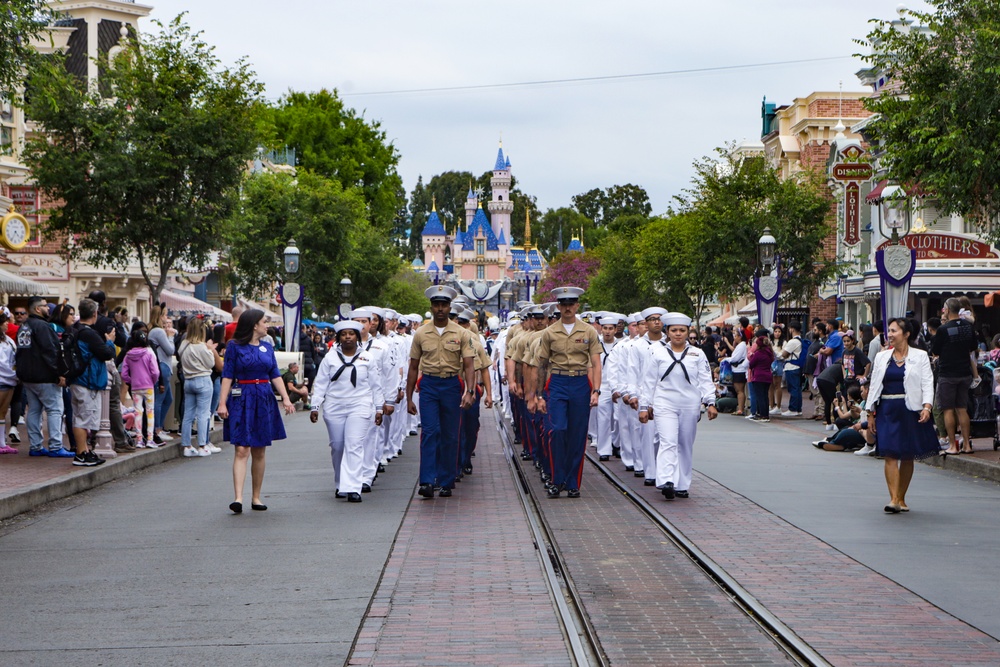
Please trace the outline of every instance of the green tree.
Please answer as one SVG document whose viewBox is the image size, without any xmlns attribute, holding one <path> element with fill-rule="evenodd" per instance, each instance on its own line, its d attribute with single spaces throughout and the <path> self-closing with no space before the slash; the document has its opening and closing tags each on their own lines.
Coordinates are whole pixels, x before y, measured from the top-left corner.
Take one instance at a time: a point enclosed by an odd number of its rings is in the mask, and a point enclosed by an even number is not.
<svg viewBox="0 0 1000 667">
<path fill-rule="evenodd" d="M 637 269 L 644 283 L 652 284 L 657 293 L 662 296 L 657 303 L 664 308 L 693 314 L 695 321 L 699 322 L 709 300 L 727 287 L 704 256 L 704 221 L 695 213 L 689 212 L 653 220 L 639 231 L 635 245 Z"/>
<path fill-rule="evenodd" d="M 430 189 L 424 185 L 422 176 L 418 176 L 418 180 L 411 194 L 408 207 L 409 217 L 409 247 L 411 255 L 423 259 L 422 232 L 432 208 L 433 201 Z"/>
<path fill-rule="evenodd" d="M 231 281 L 238 292 L 257 297 L 270 292 L 276 282 L 284 280 L 282 252 L 289 239 L 295 239 L 300 249 L 300 274 L 296 277 L 317 312 L 333 312 L 340 300 L 339 283 L 343 275 L 355 267 L 354 256 L 359 250 L 356 245 L 369 227 L 363 198 L 357 190 L 344 190 L 338 182 L 303 170 L 295 176 L 265 173 L 250 175 L 245 180 L 239 208 L 225 226 L 225 239 L 233 272 Z M 370 284 L 358 285 L 359 277 L 351 273 L 356 295 L 370 293 Z M 387 250 L 378 245 L 380 255 Z"/>
<path fill-rule="evenodd" d="M 861 56 L 871 67 L 873 74 L 889 76 L 889 84 L 879 96 L 865 100 L 866 107 L 877 114 L 868 127 L 879 149 L 886 152 L 879 162 L 888 169 L 888 177 L 902 183 L 907 191 L 918 186 L 935 198 L 942 212 L 960 214 L 978 223 L 994 242 L 1000 241 L 1000 228 L 991 223 L 1000 216 L 1000 116 L 997 112 L 1000 86 L 1000 4 L 992 0 L 931 0 L 932 12 L 905 10 L 905 24 L 876 21 L 866 40 L 858 43 L 872 48 L 871 54 Z"/>
<path fill-rule="evenodd" d="M 115 98 L 105 99 L 66 72 L 62 58 L 41 58 L 31 70 L 27 112 L 42 128 L 27 145 L 25 158 L 37 182 L 50 200 L 60 201 L 45 229 L 66 239 L 67 251 L 96 265 L 122 268 L 137 260 L 153 300 L 157 299 L 171 270 L 181 265 L 200 267 L 207 264 L 209 253 L 220 246 L 220 230 L 236 205 L 237 188 L 257 145 L 261 87 L 245 62 L 239 61 L 233 69 L 221 69 L 212 49 L 178 17 L 168 25 L 158 24 L 160 32 L 130 38 L 112 65 L 104 69 L 102 87 L 114 91 Z"/>
<path fill-rule="evenodd" d="M 378 121 L 369 121 L 344 104 L 336 92 L 325 90 L 311 93 L 290 92 L 271 110 L 270 119 L 273 135 L 272 144 L 295 147 L 298 166 L 339 182 L 344 189 L 360 188 L 369 210 L 370 222 L 378 229 L 389 232 L 405 207 L 405 191 L 397 171 L 399 153 L 388 140 Z"/>
<path fill-rule="evenodd" d="M 580 238 L 586 250 L 595 249 L 606 230 L 597 228 L 593 221 L 572 208 L 566 207 L 556 209 L 549 209 L 537 220 L 532 220 L 532 242 L 542 253 L 546 258 L 553 258 L 568 247 L 574 235 Z"/>
<path fill-rule="evenodd" d="M 611 223 L 620 216 L 631 215 L 649 217 L 652 210 L 647 193 L 642 187 L 631 184 L 615 185 L 603 190 L 596 188 L 571 198 L 574 208 L 585 216 L 593 220 L 597 226 L 603 226 Z"/>
<path fill-rule="evenodd" d="M 688 296 L 699 292 L 700 286 L 710 289 L 713 284 L 718 286 L 718 293 L 702 295 L 730 298 L 749 294 L 752 290 L 752 279 L 757 268 L 757 242 L 766 227 L 770 228 L 777 241 L 777 251 L 781 258 L 783 293 L 796 298 L 803 298 L 833 275 L 836 269 L 835 258 L 824 257 L 823 242 L 831 230 L 829 199 L 823 193 L 821 175 L 808 172 L 782 181 L 763 157 L 733 158 L 728 148 L 719 148 L 716 158 L 706 157 L 696 162 L 692 188 L 676 198 L 680 208 L 668 215 L 693 216 L 684 222 L 694 225 L 699 243 L 694 249 L 699 269 L 712 275 L 706 282 L 689 275 Z M 669 265 L 671 258 L 646 258 L 644 267 Z M 667 246 L 663 246 L 664 254 L 672 250 Z"/>
<path fill-rule="evenodd" d="M 615 312 L 628 313 L 637 311 L 659 301 L 652 282 L 638 268 L 634 237 L 624 234 L 609 234 L 594 252 L 600 260 L 600 270 L 591 280 L 585 295 L 593 310 L 609 310 Z"/>
<path fill-rule="evenodd" d="M 396 273 L 387 283 L 381 294 L 379 303 L 392 308 L 401 313 L 414 313 L 422 315 L 430 309 L 430 303 L 423 292 L 432 284 L 423 274 L 414 272 L 406 266 L 399 269 Z"/>
<path fill-rule="evenodd" d="M 43 37 L 46 28 L 55 18 L 44 0 L 5 0 L 0 15 L 0 95 L 13 99 L 23 81 L 24 73 L 35 53 L 31 45 L 32 41 Z"/>
</svg>

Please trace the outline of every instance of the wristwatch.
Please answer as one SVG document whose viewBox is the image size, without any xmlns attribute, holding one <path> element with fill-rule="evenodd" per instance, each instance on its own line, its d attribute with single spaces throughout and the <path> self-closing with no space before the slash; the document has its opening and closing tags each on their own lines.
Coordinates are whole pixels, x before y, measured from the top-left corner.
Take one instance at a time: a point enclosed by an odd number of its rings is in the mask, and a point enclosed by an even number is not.
<svg viewBox="0 0 1000 667">
<path fill-rule="evenodd" d="M 601 390 L 599 389 L 595 389 L 592 391 L 592 395 L 593 394 L 601 395 Z"/>
<path fill-rule="evenodd" d="M 475 394 L 475 390 L 472 388 L 470 388 L 466 390 L 467 395 L 468 394 L 473 395 Z"/>
</svg>

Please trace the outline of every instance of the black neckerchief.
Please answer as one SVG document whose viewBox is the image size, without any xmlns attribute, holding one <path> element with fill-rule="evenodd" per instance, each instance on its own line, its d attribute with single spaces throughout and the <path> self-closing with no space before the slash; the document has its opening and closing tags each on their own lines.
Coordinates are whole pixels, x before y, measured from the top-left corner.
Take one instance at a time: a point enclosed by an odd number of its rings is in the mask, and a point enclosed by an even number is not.
<svg viewBox="0 0 1000 667">
<path fill-rule="evenodd" d="M 602 362 L 602 367 L 604 366 L 607 360 L 610 353 L 605 346 L 603 339 L 602 337 L 600 341 L 602 347 L 603 355 Z"/>
<path fill-rule="evenodd" d="M 336 350 L 338 356 L 343 364 L 332 377 L 332 381 L 336 382 L 345 370 L 349 367 L 351 368 L 351 380 L 352 386 L 356 387 L 357 373 L 357 369 L 354 365 L 355 362 L 361 355 L 360 351 L 348 362 L 343 355 L 340 350 Z"/>
<path fill-rule="evenodd" d="M 681 362 L 685 357 L 690 349 L 690 344 L 686 347 L 679 357 L 675 356 L 671 347 L 665 342 L 661 340 L 660 342 L 665 348 L 672 360 L 672 364 L 668 368 L 665 373 L 661 376 L 660 381 L 665 380 L 676 366 L 679 364 L 683 372 L 688 383 L 691 384 L 690 378 L 687 369 Z"/>
</svg>

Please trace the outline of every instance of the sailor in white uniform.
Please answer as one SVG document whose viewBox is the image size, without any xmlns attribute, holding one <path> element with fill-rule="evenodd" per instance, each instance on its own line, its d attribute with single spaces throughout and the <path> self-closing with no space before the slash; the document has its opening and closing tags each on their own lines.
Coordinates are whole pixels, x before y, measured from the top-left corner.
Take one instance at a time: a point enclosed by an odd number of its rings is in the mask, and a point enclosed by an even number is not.
<svg viewBox="0 0 1000 667">
<path fill-rule="evenodd" d="M 656 463 L 656 484 L 666 499 L 687 498 L 692 477 L 693 444 L 703 405 L 710 420 L 718 415 L 715 405 L 716 390 L 708 360 L 700 348 L 692 346 L 687 342 L 691 319 L 682 313 L 673 312 L 661 317 L 668 338 L 651 346 L 650 362 L 646 364 L 640 391 L 640 422 L 648 423 L 650 406 L 659 439 L 659 446 Z"/>
<path fill-rule="evenodd" d="M 608 461 L 613 453 L 614 437 L 615 432 L 614 423 L 614 404 L 612 400 L 614 379 L 608 379 L 608 368 L 611 354 L 619 342 L 615 337 L 618 320 L 617 316 L 605 316 L 598 321 L 601 327 L 601 343 L 602 380 L 597 409 L 593 411 L 597 414 L 597 433 L 596 442 L 597 452 L 601 461 Z"/>
<path fill-rule="evenodd" d="M 658 307 L 649 307 L 639 313 L 646 326 L 646 333 L 635 342 L 629 358 L 628 375 L 630 386 L 630 403 L 637 410 L 641 407 L 641 384 L 651 356 L 651 350 L 663 340 L 661 316 L 667 313 L 665 309 Z M 637 413 L 636 418 L 639 422 L 638 435 L 634 440 L 636 460 L 635 467 L 635 476 L 639 476 L 640 465 L 644 474 L 646 487 L 655 485 L 656 451 L 658 440 L 655 425 L 640 421 Z"/>
<path fill-rule="evenodd" d="M 365 442 L 369 438 L 372 424 L 381 424 L 385 399 L 381 382 L 382 375 L 371 350 L 364 350 L 358 343 L 364 327 L 355 321 L 340 321 L 335 326 L 337 343 L 323 358 L 313 385 L 311 421 L 315 424 L 322 413 L 328 432 L 335 478 L 336 498 L 346 497 L 349 502 L 361 502 L 361 492 L 364 481 L 362 472 Z"/>
<path fill-rule="evenodd" d="M 621 356 L 616 360 L 615 379 L 613 402 L 617 393 L 620 406 L 618 420 L 621 434 L 622 452 L 622 459 L 626 471 L 642 471 L 643 465 L 639 443 L 639 424 L 637 414 L 638 400 L 633 408 L 629 373 L 629 367 L 632 349 L 645 333 L 645 324 L 639 313 L 633 313 L 628 318 L 630 339 L 620 343 L 615 349 L 614 355 Z"/>
</svg>

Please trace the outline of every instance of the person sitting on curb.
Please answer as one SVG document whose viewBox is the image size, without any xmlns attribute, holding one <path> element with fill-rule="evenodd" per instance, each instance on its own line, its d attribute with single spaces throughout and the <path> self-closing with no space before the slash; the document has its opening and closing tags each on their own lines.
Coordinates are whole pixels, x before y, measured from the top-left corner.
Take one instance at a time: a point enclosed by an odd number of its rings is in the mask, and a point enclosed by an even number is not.
<svg viewBox="0 0 1000 667">
<path fill-rule="evenodd" d="M 867 420 L 865 415 L 864 406 L 867 395 L 867 385 L 860 386 L 856 384 L 850 384 L 848 389 L 846 398 L 838 391 L 834 408 L 837 418 L 835 422 L 839 430 L 834 434 L 825 439 L 812 442 L 815 447 L 829 451 L 840 451 L 859 450 L 866 445 L 865 431 L 867 430 Z"/>
<path fill-rule="evenodd" d="M 309 392 L 303 383 L 297 383 L 297 376 L 299 369 L 299 365 L 296 361 L 289 364 L 288 370 L 282 376 L 282 380 L 285 384 L 288 395 L 293 404 L 297 403 L 300 399 L 304 401 L 304 406 L 306 410 L 310 409 L 309 400 Z"/>
</svg>

